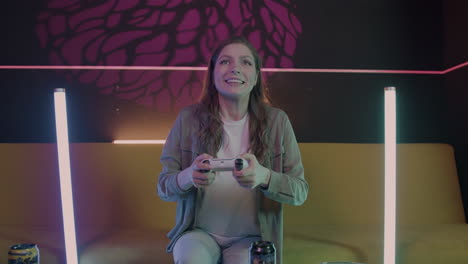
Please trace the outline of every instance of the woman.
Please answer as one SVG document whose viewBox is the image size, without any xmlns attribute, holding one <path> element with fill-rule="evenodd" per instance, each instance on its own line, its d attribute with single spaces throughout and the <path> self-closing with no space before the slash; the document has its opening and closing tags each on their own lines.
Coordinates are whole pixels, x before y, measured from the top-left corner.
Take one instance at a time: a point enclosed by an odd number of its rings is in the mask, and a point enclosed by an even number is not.
<svg viewBox="0 0 468 264">
<path fill-rule="evenodd" d="M 234 37 L 223 42 L 214 52 L 209 62 L 205 85 L 200 102 L 181 111 L 166 141 L 161 158 L 163 169 L 158 180 L 158 194 L 164 200 L 177 202 L 176 226 L 167 234 L 171 241 L 166 250 L 173 253 L 175 263 L 248 263 L 250 243 L 259 240 L 273 241 L 277 251 L 277 263 L 281 264 L 282 250 L 282 202 L 300 206 L 307 197 L 308 185 L 304 178 L 304 173 L 300 154 L 293 130 L 288 118 L 284 112 L 269 105 L 261 73 L 261 63 L 258 53 L 248 41 L 241 37 Z M 201 161 L 214 157 L 219 158 L 235 158 L 240 157 L 248 161 L 248 167 L 239 171 L 213 172 L 211 166 Z"/>
</svg>

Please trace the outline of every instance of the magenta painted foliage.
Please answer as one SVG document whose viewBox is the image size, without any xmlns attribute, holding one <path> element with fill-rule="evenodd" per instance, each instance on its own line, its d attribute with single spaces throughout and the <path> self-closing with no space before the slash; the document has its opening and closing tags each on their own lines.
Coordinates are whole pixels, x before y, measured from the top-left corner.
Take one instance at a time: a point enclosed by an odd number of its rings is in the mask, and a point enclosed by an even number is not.
<svg viewBox="0 0 468 264">
<path fill-rule="evenodd" d="M 180 0 L 103 0 L 99 1 L 63 0 L 49 0 L 47 8 L 38 14 L 36 32 L 41 45 L 48 53 L 50 63 L 54 65 L 97 65 L 126 66 L 205 66 L 212 51 L 218 42 L 232 35 L 242 35 L 248 38 L 258 50 L 264 62 L 264 67 L 293 67 L 293 58 L 296 47 L 296 42 L 302 31 L 301 23 L 295 14 L 295 5 L 293 0 L 211 0 L 204 1 Z M 198 97 L 203 83 L 204 73 L 195 71 L 129 71 L 107 70 L 76 70 L 64 72 L 68 77 L 96 88 L 102 93 L 111 95 L 163 111 L 174 111 L 191 103 Z"/>
</svg>

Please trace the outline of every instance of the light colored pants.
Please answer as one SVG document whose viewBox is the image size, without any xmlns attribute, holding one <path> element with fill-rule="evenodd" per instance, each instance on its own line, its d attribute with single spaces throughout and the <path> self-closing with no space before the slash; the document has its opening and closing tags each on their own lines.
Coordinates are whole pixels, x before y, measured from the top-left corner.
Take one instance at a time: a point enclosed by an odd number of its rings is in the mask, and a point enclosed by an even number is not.
<svg viewBox="0 0 468 264">
<path fill-rule="evenodd" d="M 223 245 L 219 245 L 215 238 L 203 231 L 196 229 L 185 234 L 177 240 L 173 250 L 173 255 L 175 264 L 216 264 L 220 263 L 225 264 L 249 264 L 249 247 L 252 242 L 260 240 L 260 237 L 246 237 L 229 244 Z"/>
</svg>

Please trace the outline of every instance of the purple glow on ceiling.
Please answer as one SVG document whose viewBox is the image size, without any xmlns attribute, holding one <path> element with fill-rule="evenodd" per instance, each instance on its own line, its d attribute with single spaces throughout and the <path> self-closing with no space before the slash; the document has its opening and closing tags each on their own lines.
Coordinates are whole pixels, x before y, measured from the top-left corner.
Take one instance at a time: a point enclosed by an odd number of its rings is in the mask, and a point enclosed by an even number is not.
<svg viewBox="0 0 468 264">
<path fill-rule="evenodd" d="M 207 1 L 173 0 L 156 0 L 136 1 L 116 0 L 94 1 L 64 0 L 48 0 L 48 7 L 38 15 L 36 31 L 42 48 L 47 51 L 51 65 L 160 66 L 205 66 L 208 59 L 217 43 L 231 35 L 242 35 L 247 37 L 259 51 L 266 68 L 292 68 L 297 39 L 302 31 L 301 23 L 294 14 L 295 8 L 293 1 L 283 0 L 246 1 L 236 0 L 211 0 Z M 177 110 L 193 102 L 200 93 L 205 73 L 199 71 L 189 72 L 173 71 L 145 71 L 139 72 L 88 70 L 63 71 L 67 77 L 96 88 L 102 93 L 133 101 L 143 105 L 165 111 Z"/>
</svg>

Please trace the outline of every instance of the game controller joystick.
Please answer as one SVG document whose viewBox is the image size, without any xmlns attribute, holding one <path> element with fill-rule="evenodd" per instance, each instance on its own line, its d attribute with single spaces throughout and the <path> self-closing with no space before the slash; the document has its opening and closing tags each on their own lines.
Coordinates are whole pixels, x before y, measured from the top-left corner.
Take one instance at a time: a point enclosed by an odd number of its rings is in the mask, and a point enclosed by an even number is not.
<svg viewBox="0 0 468 264">
<path fill-rule="evenodd" d="M 247 160 L 241 158 L 237 158 L 219 159 L 214 158 L 212 159 L 206 159 L 201 162 L 203 163 L 207 163 L 211 165 L 213 171 L 231 171 L 236 170 L 238 171 L 243 169 L 247 167 L 249 165 L 248 164 Z"/>
</svg>

